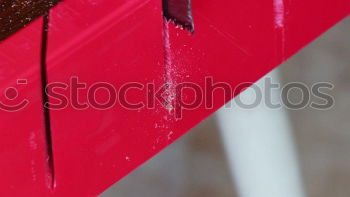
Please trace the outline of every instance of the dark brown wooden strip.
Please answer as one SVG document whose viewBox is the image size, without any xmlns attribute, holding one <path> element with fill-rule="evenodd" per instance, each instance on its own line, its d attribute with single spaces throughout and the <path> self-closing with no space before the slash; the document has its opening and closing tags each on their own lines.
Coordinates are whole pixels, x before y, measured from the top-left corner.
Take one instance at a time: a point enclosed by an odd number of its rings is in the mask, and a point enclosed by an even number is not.
<svg viewBox="0 0 350 197">
<path fill-rule="evenodd" d="M 194 26 L 192 14 L 191 0 L 163 0 L 163 9 L 164 17 L 168 20 L 172 20 L 175 24 L 180 26 L 192 32 L 194 31 Z"/>
<path fill-rule="evenodd" d="M 57 4 L 61 0 L 0 0 L 0 41 L 2 41 L 13 34 L 21 29 L 37 18 L 45 14 L 51 8 Z"/>
</svg>

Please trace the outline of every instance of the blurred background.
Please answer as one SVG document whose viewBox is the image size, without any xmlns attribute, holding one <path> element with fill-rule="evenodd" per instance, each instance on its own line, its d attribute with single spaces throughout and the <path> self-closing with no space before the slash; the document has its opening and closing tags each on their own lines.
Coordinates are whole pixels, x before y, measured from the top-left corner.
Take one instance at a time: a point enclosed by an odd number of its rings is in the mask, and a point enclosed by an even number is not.
<svg viewBox="0 0 350 197">
<path fill-rule="evenodd" d="M 348 17 L 285 63 L 277 71 L 282 85 L 291 82 L 302 82 L 310 87 L 314 84 L 320 82 L 329 82 L 335 85 L 334 89 L 327 92 L 335 98 L 335 106 L 328 110 L 322 111 L 309 107 L 299 110 L 282 110 L 282 116 L 286 117 L 287 123 L 283 124 L 281 128 L 271 128 L 281 133 L 265 132 L 263 128 L 259 132 L 259 136 L 272 136 L 269 141 L 260 140 L 271 145 L 271 149 L 256 150 L 254 146 L 248 146 L 251 136 L 241 136 L 240 131 L 231 131 L 232 135 L 228 131 L 225 118 L 233 116 L 242 112 L 225 112 L 221 111 L 204 121 L 191 132 L 102 194 L 102 197 L 255 197 L 289 196 L 296 197 L 302 196 L 317 197 L 350 197 L 350 52 L 350 18 Z M 279 191 L 270 196 L 267 190 L 276 187 L 281 187 Z M 272 163 L 276 168 L 271 171 L 266 171 L 266 164 Z M 301 92 L 293 92 L 292 97 L 297 100 L 301 96 Z M 284 141 L 274 147 L 274 139 L 279 142 Z M 242 113 L 242 117 L 251 115 Z M 244 153 L 248 154 L 252 157 L 246 157 Z M 238 151 L 231 148 L 242 149 Z M 257 139 L 256 145 L 260 145 Z M 274 125 L 273 121 L 269 126 Z"/>
</svg>

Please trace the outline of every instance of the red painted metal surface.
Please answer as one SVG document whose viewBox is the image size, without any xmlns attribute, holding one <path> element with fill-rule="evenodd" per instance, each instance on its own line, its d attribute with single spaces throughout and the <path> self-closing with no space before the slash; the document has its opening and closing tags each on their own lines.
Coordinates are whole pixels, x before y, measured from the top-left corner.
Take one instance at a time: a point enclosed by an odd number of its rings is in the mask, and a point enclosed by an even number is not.
<svg viewBox="0 0 350 197">
<path fill-rule="evenodd" d="M 51 83 L 57 81 L 69 83 L 71 77 L 77 77 L 80 81 L 90 86 L 97 82 L 107 82 L 117 87 L 127 83 L 135 81 L 143 84 L 154 81 L 157 85 L 163 84 L 163 53 L 161 1 L 120 1 L 108 0 L 94 6 L 81 1 L 67 1 L 51 11 L 51 28 L 49 34 L 48 78 Z M 163 120 L 164 110 L 159 107 L 155 109 L 128 110 L 116 105 L 110 109 L 100 110 L 89 107 L 83 110 L 76 110 L 77 107 L 69 106 L 62 110 L 52 111 L 52 129 L 54 144 L 55 165 L 57 186 L 56 194 L 63 195 L 69 193 L 73 195 L 91 196 L 97 194 L 122 177 L 158 151 L 160 147 L 152 149 L 159 131 L 155 130 L 155 123 Z M 135 101 L 145 100 L 145 92 L 134 90 L 130 98 Z M 81 103 L 87 102 L 87 91 L 81 90 L 79 96 Z M 90 16 L 85 20 L 83 24 L 81 16 Z M 100 95 L 101 102 L 105 101 L 105 95 Z M 70 91 L 63 91 L 64 95 L 69 96 Z M 63 32 L 70 32 L 68 36 Z"/>
<path fill-rule="evenodd" d="M 29 98 L 31 104 L 23 110 L 11 113 L 0 112 L 1 126 L 1 180 L 0 193 L 9 194 L 13 196 L 56 196 L 94 196 L 100 193 L 185 133 L 224 104 L 223 92 L 219 90 L 214 92 L 213 106 L 205 107 L 205 102 L 194 109 L 184 110 L 180 119 L 177 115 L 175 98 L 181 94 L 170 88 L 167 97 L 173 103 L 166 107 L 157 102 L 154 107 L 135 110 L 127 109 L 118 103 L 111 108 L 100 110 L 90 105 L 87 88 L 79 90 L 77 94 L 80 102 L 89 104 L 86 108 L 71 105 L 71 81 L 76 79 L 90 87 L 99 82 L 106 82 L 119 89 L 125 85 L 135 82 L 144 85 L 151 83 L 157 88 L 165 84 L 179 84 L 183 82 L 192 82 L 205 89 L 205 79 L 211 76 L 214 82 L 225 82 L 234 87 L 243 82 L 254 82 L 350 13 L 350 2 L 346 0 L 298 0 L 290 1 L 286 0 L 220 1 L 192 1 L 195 29 L 194 35 L 163 22 L 161 0 L 148 0 L 118 1 L 114 0 L 94 1 L 66 0 L 51 10 L 48 40 L 47 65 L 49 83 L 60 82 L 70 85 L 66 88 L 60 88 L 57 92 L 70 98 L 69 105 L 59 110 L 51 110 L 51 127 L 55 168 L 55 185 L 51 190 L 47 182 L 47 171 L 39 76 L 41 20 L 38 20 L 0 45 L 1 70 L 4 81 L 10 83 L 21 77 L 28 79 L 28 85 L 20 90 L 20 97 Z M 128 101 L 135 103 L 142 102 L 147 103 L 149 91 L 134 88 L 126 93 Z M 97 99 L 101 102 L 107 101 L 110 95 L 101 90 L 97 95 Z M 190 102 L 196 98 L 193 92 L 185 91 L 182 98 Z M 3 89 L 9 85 L 1 83 Z M 54 104 L 57 100 L 49 98 Z"/>
<path fill-rule="evenodd" d="M 48 172 L 46 160 L 45 136 L 43 114 L 41 104 L 40 64 L 41 32 L 41 20 L 38 20 L 12 37 L 0 44 L 0 64 L 1 70 L 0 81 L 1 79 L 0 88 L 1 93 L 0 102 L 1 107 L 0 114 L 0 193 L 3 196 L 22 196 L 25 194 L 32 196 L 40 196 L 46 193 L 51 178 Z M 23 105 L 25 108 L 20 110 Z"/>
</svg>

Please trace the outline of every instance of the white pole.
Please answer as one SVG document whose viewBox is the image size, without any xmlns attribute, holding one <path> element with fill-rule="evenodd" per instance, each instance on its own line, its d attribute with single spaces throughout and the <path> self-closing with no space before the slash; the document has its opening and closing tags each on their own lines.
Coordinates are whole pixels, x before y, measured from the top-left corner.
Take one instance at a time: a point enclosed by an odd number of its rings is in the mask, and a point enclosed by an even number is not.
<svg viewBox="0 0 350 197">
<path fill-rule="evenodd" d="M 217 114 L 219 126 L 221 128 L 223 140 L 230 165 L 232 174 L 236 182 L 238 191 L 240 197 L 305 197 L 299 169 L 290 124 L 286 112 L 283 108 L 277 109 L 271 109 L 265 105 L 263 99 L 262 104 L 252 109 L 243 109 L 237 106 L 233 100 L 233 106 L 228 109 L 223 108 Z M 274 71 L 255 84 L 264 92 L 264 81 L 268 76 L 273 83 L 279 83 L 278 71 Z M 242 102 L 252 103 L 256 98 L 255 92 L 250 88 L 244 92 L 240 96 Z M 276 89 L 272 91 L 272 103 L 280 103 L 280 89 Z"/>
</svg>

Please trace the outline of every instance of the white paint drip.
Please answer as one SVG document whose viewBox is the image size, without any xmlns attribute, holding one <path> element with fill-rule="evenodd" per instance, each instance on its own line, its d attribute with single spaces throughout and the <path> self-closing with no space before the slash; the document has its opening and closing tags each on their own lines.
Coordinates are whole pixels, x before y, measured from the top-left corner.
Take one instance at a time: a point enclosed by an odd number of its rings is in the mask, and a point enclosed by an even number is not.
<svg viewBox="0 0 350 197">
<path fill-rule="evenodd" d="M 169 26 L 169 22 L 165 20 L 164 21 L 163 37 L 164 43 L 165 56 L 164 54 L 165 62 L 164 61 L 165 66 L 165 78 L 166 82 L 172 83 L 171 73 L 172 61 L 171 47 L 170 40 Z"/>
<path fill-rule="evenodd" d="M 280 33 L 281 46 L 280 50 L 281 52 L 280 56 L 282 61 L 286 60 L 285 59 L 285 53 L 286 35 L 285 21 L 286 19 L 286 9 L 284 0 L 274 0 L 273 4 L 275 15 L 274 21 L 275 27 Z"/>
<path fill-rule="evenodd" d="M 173 79 L 173 75 L 174 69 L 172 57 L 172 52 L 170 40 L 169 25 L 169 23 L 171 23 L 164 19 L 163 26 L 163 30 L 164 50 L 164 55 L 165 61 L 164 59 L 165 71 L 165 82 L 168 86 L 167 93 L 167 100 L 168 104 L 166 107 L 170 114 L 172 112 L 174 108 L 173 106 L 176 94 L 175 92 Z"/>
<path fill-rule="evenodd" d="M 274 4 L 275 20 L 275 27 L 278 28 L 284 28 L 285 22 L 285 7 L 284 0 L 274 0 Z"/>
</svg>

